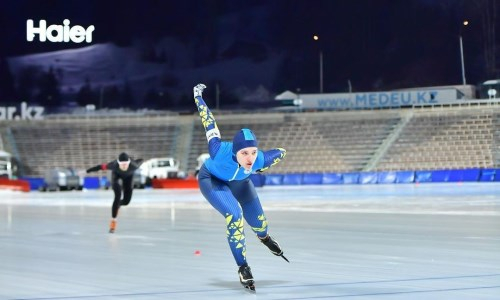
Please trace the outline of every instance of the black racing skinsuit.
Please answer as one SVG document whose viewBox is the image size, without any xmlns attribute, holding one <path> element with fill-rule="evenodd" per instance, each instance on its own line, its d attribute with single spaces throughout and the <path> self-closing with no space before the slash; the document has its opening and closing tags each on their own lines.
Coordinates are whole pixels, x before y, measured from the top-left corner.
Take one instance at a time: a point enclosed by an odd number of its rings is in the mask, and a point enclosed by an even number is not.
<svg viewBox="0 0 500 300">
<path fill-rule="evenodd" d="M 118 211 L 121 205 L 125 206 L 129 204 L 131 200 L 133 188 L 133 178 L 134 172 L 138 169 L 142 162 L 142 159 L 134 160 L 131 159 L 130 165 L 126 171 L 121 170 L 117 161 L 115 160 L 108 163 L 95 166 L 91 168 L 87 169 L 87 173 L 102 170 L 110 170 L 112 174 L 111 175 L 111 185 L 114 192 L 114 199 L 112 207 L 112 217 L 115 218 L 117 217 Z M 121 198 L 123 188 L 123 200 Z"/>
</svg>

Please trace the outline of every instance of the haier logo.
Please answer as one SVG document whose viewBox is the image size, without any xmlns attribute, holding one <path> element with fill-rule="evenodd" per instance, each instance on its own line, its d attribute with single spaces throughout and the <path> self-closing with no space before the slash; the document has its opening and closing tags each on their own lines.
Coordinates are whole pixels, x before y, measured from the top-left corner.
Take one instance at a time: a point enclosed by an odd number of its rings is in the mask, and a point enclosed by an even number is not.
<svg viewBox="0 0 500 300">
<path fill-rule="evenodd" d="M 80 43 L 84 41 L 88 43 L 92 43 L 92 32 L 94 31 L 95 27 L 91 25 L 85 29 L 84 27 L 77 25 L 70 27 L 70 22 L 67 18 L 63 22 L 64 25 L 49 25 L 47 28 L 47 24 L 45 20 L 40 20 L 38 26 L 39 27 L 35 27 L 34 21 L 28 18 L 27 23 L 27 41 L 32 42 L 37 34 L 40 42 L 44 42 L 47 40 L 51 42 L 69 42 Z"/>
</svg>

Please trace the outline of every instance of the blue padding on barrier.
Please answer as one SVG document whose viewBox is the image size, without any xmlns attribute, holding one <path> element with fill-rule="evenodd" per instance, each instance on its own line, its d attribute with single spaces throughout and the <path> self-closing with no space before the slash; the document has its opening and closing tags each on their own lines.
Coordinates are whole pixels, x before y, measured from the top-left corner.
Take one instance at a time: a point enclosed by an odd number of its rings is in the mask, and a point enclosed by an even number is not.
<svg viewBox="0 0 500 300">
<path fill-rule="evenodd" d="M 98 189 L 101 187 L 100 182 L 100 178 L 98 177 L 85 177 L 84 180 L 83 188 L 88 189 Z"/>
<path fill-rule="evenodd" d="M 415 182 L 432 182 L 432 172 L 430 171 L 416 171 L 415 174 Z"/>
<path fill-rule="evenodd" d="M 468 182 L 483 181 L 500 181 L 500 169 L 486 169 L 482 170 L 477 168 L 472 169 L 452 170 L 398 171 L 368 172 L 332 173 L 314 173 L 272 174 L 268 174 L 264 176 L 260 174 L 255 175 L 260 177 L 251 178 L 255 186 L 261 186 L 258 184 L 269 185 L 280 185 L 335 184 L 386 184 L 390 183 L 437 182 L 460 182 L 464 181 Z"/>
<path fill-rule="evenodd" d="M 500 169 L 494 169 L 496 170 L 495 173 L 494 181 L 500 181 Z"/>
<path fill-rule="evenodd" d="M 396 182 L 397 173 L 395 172 L 388 171 L 386 172 L 378 172 L 377 177 L 377 183 L 381 184 L 385 184 L 394 183 Z"/>
<path fill-rule="evenodd" d="M 461 179 L 464 181 L 478 181 L 481 176 L 481 169 L 468 169 L 464 170 L 464 177 Z"/>
<path fill-rule="evenodd" d="M 359 178 L 358 180 L 359 184 L 376 184 L 377 182 L 378 177 L 376 172 L 362 172 L 360 173 L 359 174 Z"/>
<path fill-rule="evenodd" d="M 358 173 L 346 173 L 344 174 L 343 175 L 343 183 L 346 184 L 356 184 L 359 182 L 359 178 L 360 174 Z"/>
<path fill-rule="evenodd" d="M 480 177 L 481 171 L 480 169 L 465 169 L 463 174 L 463 178 L 462 180 L 467 182 L 474 181 L 478 181 Z"/>
<path fill-rule="evenodd" d="M 265 179 L 265 185 L 281 185 L 283 181 L 283 175 L 281 174 L 266 174 Z"/>
<path fill-rule="evenodd" d="M 448 182 L 462 182 L 464 177 L 464 170 L 449 170 L 448 175 L 447 183 Z"/>
<path fill-rule="evenodd" d="M 21 177 L 18 179 L 22 179 L 23 180 L 28 181 L 28 182 L 30 186 L 30 190 L 37 190 L 45 184 L 44 178 L 32 177 Z"/>
<path fill-rule="evenodd" d="M 462 170 L 450 170 L 448 182 L 461 182 L 463 181 L 466 182 L 474 182 L 479 180 L 480 174 L 480 169 L 466 169 Z"/>
<path fill-rule="evenodd" d="M 396 174 L 396 183 L 413 183 L 415 180 L 415 171 L 397 171 Z"/>
<path fill-rule="evenodd" d="M 253 183 L 255 187 L 260 187 L 264 186 L 265 182 L 265 176 L 261 174 L 252 174 L 251 173 L 250 178 Z"/>
<path fill-rule="evenodd" d="M 342 173 L 324 173 L 322 176 L 322 183 L 325 184 L 342 184 L 343 182 L 343 177 Z"/>
<path fill-rule="evenodd" d="M 302 180 L 302 184 L 306 185 L 311 184 L 322 184 L 323 174 L 321 173 L 305 173 L 307 174 L 303 174 Z"/>
<path fill-rule="evenodd" d="M 285 174 L 283 178 L 283 185 L 300 185 L 302 181 L 302 174 Z"/>
<path fill-rule="evenodd" d="M 432 181 L 433 182 L 449 182 L 450 170 L 435 170 L 430 172 L 433 174 L 431 175 Z"/>
<path fill-rule="evenodd" d="M 497 169 L 483 169 L 482 171 L 481 169 L 481 174 L 479 180 L 480 181 L 488 182 L 493 181 L 495 180 L 496 170 Z"/>
</svg>

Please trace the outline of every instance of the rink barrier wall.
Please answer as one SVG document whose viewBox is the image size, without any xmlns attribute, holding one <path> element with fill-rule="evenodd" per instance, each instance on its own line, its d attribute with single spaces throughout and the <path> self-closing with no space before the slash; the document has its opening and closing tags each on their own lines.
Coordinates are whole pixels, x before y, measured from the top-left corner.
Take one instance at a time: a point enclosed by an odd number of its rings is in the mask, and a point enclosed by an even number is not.
<svg viewBox="0 0 500 300">
<path fill-rule="evenodd" d="M 152 188 L 176 188 L 183 189 L 198 188 L 198 182 L 194 177 L 190 177 L 183 179 L 152 179 Z M 106 176 L 100 177 L 94 176 L 96 177 L 85 177 L 83 187 L 85 189 L 102 189 L 109 188 L 110 184 Z M 26 183 L 26 187 L 30 190 L 38 190 L 44 186 L 45 182 L 44 178 L 40 177 L 24 177 L 23 179 Z M 262 187 L 265 183 L 265 176 L 258 174 L 252 174 L 250 178 L 256 187 Z M 10 179 L 9 183 L 12 184 L 11 181 Z"/>
<path fill-rule="evenodd" d="M 31 190 L 30 183 L 26 180 L 20 179 L 16 179 L 0 178 L 0 190 L 10 190 L 17 191 L 28 192 Z"/>
<path fill-rule="evenodd" d="M 98 189 L 106 186 L 106 181 L 108 180 L 104 181 L 101 177 L 85 177 L 84 180 L 84 188 L 89 189 Z"/>
<path fill-rule="evenodd" d="M 43 186 L 44 186 L 45 181 L 44 178 L 38 177 L 23 177 L 20 179 L 27 181 L 31 190 L 37 190 Z"/>
<path fill-rule="evenodd" d="M 252 174 L 250 178 L 255 187 L 283 185 L 324 185 L 347 184 L 398 184 L 411 183 L 444 182 L 500 182 L 500 169 L 491 168 L 485 169 L 473 168 L 471 169 L 449 170 L 440 170 L 398 171 L 365 172 L 329 173 L 302 173 L 280 174 Z M 196 179 L 192 178 L 185 179 L 157 179 L 153 180 L 153 188 L 198 188 L 198 183 Z M 84 177 L 84 189 L 97 189 L 107 187 L 106 182 L 100 177 Z M 19 186 L 28 186 L 30 190 L 38 190 L 44 183 L 44 179 L 36 177 L 26 177 L 20 179 L 25 182 Z M 10 180 L 7 185 L 15 184 Z"/>
<path fill-rule="evenodd" d="M 297 185 L 320 184 L 392 184 L 415 183 L 438 182 L 487 182 L 500 181 L 500 169 L 483 169 L 474 168 L 470 169 L 450 170 L 430 170 L 408 171 L 392 171 L 370 172 L 327 173 L 311 173 L 271 174 L 265 174 L 265 185 Z"/>
<path fill-rule="evenodd" d="M 152 187 L 156 189 L 169 189 L 167 188 L 176 189 L 192 189 L 197 188 L 199 187 L 197 178 L 191 177 L 193 178 L 181 179 L 152 179 Z"/>
</svg>

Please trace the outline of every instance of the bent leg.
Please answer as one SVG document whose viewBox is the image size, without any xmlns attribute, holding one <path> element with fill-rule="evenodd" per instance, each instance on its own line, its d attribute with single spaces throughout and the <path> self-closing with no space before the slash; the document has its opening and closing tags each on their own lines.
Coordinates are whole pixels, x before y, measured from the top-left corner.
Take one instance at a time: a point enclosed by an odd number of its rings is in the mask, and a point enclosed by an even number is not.
<svg viewBox="0 0 500 300">
<path fill-rule="evenodd" d="M 112 218 L 116 218 L 120 207 L 120 203 L 122 190 L 121 185 L 118 183 L 113 183 L 113 186 L 112 186 L 114 193 L 114 200 L 112 206 Z"/>
<path fill-rule="evenodd" d="M 268 226 L 267 220 L 265 216 L 259 199 L 254 186 L 251 180 L 248 178 L 241 181 L 230 182 L 229 186 L 234 196 L 240 204 L 243 211 L 244 218 L 251 227 L 254 232 L 260 238 L 264 238 L 267 236 Z"/>
<path fill-rule="evenodd" d="M 234 258 L 238 266 L 242 266 L 247 264 L 246 257 L 246 242 L 244 232 L 242 211 L 237 201 L 232 194 L 226 183 L 218 179 L 211 176 L 207 172 L 203 172 L 203 167 L 200 173 L 199 180 L 200 190 L 209 203 L 224 216 L 226 221 L 227 237 L 230 248 Z"/>
<path fill-rule="evenodd" d="M 126 206 L 130 203 L 132 195 L 133 189 L 132 181 L 132 177 L 128 177 L 130 178 L 123 179 L 123 200 L 121 200 L 120 205 L 122 206 Z"/>
</svg>

